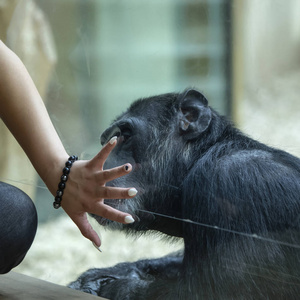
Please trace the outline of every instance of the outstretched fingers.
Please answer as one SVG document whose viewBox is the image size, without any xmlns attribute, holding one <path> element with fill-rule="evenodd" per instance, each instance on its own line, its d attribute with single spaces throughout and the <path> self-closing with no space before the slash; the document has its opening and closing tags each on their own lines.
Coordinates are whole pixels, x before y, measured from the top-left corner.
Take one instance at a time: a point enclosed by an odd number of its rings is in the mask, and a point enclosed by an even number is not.
<svg viewBox="0 0 300 300">
<path fill-rule="evenodd" d="M 114 187 L 106 186 L 102 186 L 98 188 L 97 193 L 97 198 L 106 199 L 125 199 L 132 198 L 137 195 L 138 191 L 134 188 L 126 188 Z"/>
<path fill-rule="evenodd" d="M 88 239 L 95 245 L 98 247 L 102 246 L 101 245 L 101 241 L 100 238 L 89 222 L 86 213 L 78 213 L 80 214 L 75 214 L 69 215 L 75 224 L 76 224 L 80 231 L 82 235 Z"/>
<path fill-rule="evenodd" d="M 110 169 L 103 170 L 99 172 L 98 171 L 97 178 L 98 182 L 102 182 L 104 183 L 108 182 L 125 175 L 131 172 L 132 170 L 132 165 L 128 163 L 127 164 Z"/>
<path fill-rule="evenodd" d="M 95 163 L 97 166 L 97 168 L 100 168 L 102 170 L 104 164 L 109 155 L 116 145 L 117 143 L 117 137 L 115 136 L 111 138 L 109 142 L 105 145 L 103 147 L 100 151 L 91 161 L 92 165 L 93 164 Z"/>
<path fill-rule="evenodd" d="M 131 215 L 127 213 L 125 213 L 111 207 L 112 206 L 107 205 L 102 202 L 98 202 L 95 206 L 93 210 L 93 213 L 102 217 L 109 220 L 114 221 L 125 224 L 129 224 L 135 222 L 135 221 Z"/>
<path fill-rule="evenodd" d="M 128 163 L 111 169 L 103 170 L 103 165 L 111 152 L 117 143 L 117 137 L 113 137 L 101 150 L 94 158 L 86 162 L 83 161 L 76 164 L 78 170 L 77 174 L 75 164 L 72 171 L 74 184 L 72 185 L 76 187 L 76 194 L 70 194 L 69 201 L 66 197 L 62 204 L 64 209 L 79 229 L 84 237 L 92 241 L 97 248 L 101 245 L 101 241 L 98 235 L 89 222 L 87 217 L 87 213 L 91 213 L 102 217 L 103 218 L 125 224 L 133 223 L 135 220 L 130 214 L 120 211 L 104 203 L 104 199 L 125 199 L 134 197 L 137 193 L 136 188 L 126 188 L 106 186 L 106 183 L 132 172 L 132 165 Z M 75 202 L 70 201 L 74 196 L 76 200 Z M 81 183 L 78 179 L 82 181 Z"/>
</svg>

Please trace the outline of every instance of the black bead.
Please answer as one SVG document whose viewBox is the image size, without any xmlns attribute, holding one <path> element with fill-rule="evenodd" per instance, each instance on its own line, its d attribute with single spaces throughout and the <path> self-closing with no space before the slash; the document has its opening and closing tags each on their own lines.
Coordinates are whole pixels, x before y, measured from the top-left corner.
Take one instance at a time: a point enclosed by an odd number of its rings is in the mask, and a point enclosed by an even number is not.
<svg viewBox="0 0 300 300">
<path fill-rule="evenodd" d="M 59 188 L 59 189 L 63 190 L 65 188 L 66 184 L 64 182 L 60 182 L 58 186 Z"/>
<path fill-rule="evenodd" d="M 62 175 L 61 177 L 61 181 L 64 182 L 66 182 L 68 178 L 68 176 L 66 175 Z"/>
<path fill-rule="evenodd" d="M 60 203 L 62 199 L 61 197 L 57 196 L 55 198 L 55 202 L 56 202 Z"/>
<path fill-rule="evenodd" d="M 53 206 L 56 210 L 57 209 L 61 206 L 60 203 L 56 202 L 53 202 Z"/>
<path fill-rule="evenodd" d="M 63 190 L 57 190 L 56 194 L 58 197 L 62 197 L 63 193 Z"/>
<path fill-rule="evenodd" d="M 63 169 L 63 174 L 66 175 L 70 173 L 70 168 L 66 167 Z"/>
<path fill-rule="evenodd" d="M 72 166 L 73 162 L 70 160 L 68 160 L 65 164 L 66 167 L 69 168 Z"/>
</svg>

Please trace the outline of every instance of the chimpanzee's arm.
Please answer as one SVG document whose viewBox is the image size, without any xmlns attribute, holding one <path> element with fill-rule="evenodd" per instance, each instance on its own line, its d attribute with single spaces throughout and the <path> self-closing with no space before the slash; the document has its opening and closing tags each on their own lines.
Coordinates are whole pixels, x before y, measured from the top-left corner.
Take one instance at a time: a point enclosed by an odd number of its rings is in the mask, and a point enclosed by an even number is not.
<svg viewBox="0 0 300 300">
<path fill-rule="evenodd" d="M 132 263 L 120 263 L 113 267 L 98 269 L 91 269 L 82 274 L 77 280 L 69 284 L 69 287 L 75 289 L 79 290 L 111 299 L 147 299 L 151 293 L 152 285 L 156 286 L 156 285 L 160 286 L 159 281 L 166 282 L 170 285 L 177 282 L 181 274 L 182 260 L 182 256 L 176 255 L 172 255 L 163 258 L 137 261 Z M 158 292 L 162 292 L 160 288 Z"/>
</svg>

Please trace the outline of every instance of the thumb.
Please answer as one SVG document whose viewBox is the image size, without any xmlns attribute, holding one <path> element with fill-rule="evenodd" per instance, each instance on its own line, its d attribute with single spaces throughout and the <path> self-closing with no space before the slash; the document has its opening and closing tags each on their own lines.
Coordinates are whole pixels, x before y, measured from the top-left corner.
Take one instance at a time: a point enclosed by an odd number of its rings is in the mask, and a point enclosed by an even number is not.
<svg viewBox="0 0 300 300">
<path fill-rule="evenodd" d="M 81 234 L 92 242 L 98 247 L 102 246 L 101 245 L 101 241 L 100 238 L 89 222 L 86 213 L 82 213 L 78 214 L 70 216 L 70 217 L 80 230 Z"/>
</svg>

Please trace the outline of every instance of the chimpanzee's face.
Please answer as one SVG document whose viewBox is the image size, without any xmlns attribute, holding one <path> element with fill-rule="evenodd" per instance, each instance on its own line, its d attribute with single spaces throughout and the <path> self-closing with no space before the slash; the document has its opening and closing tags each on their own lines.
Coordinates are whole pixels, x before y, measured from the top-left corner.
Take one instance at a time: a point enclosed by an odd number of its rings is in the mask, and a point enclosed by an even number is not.
<svg viewBox="0 0 300 300">
<path fill-rule="evenodd" d="M 144 99 L 134 102 L 128 110 L 113 122 L 111 126 L 102 133 L 101 138 L 101 144 L 103 145 L 108 142 L 111 137 L 116 136 L 118 137 L 118 141 L 117 145 L 110 156 L 105 167 L 108 168 L 129 162 L 133 164 L 133 168 L 137 164 L 146 161 L 149 156 L 146 152 L 153 143 L 157 145 L 171 132 L 172 124 L 175 112 L 174 105 L 177 95 L 173 94 L 168 94 L 160 96 Z"/>
<path fill-rule="evenodd" d="M 134 103 L 127 111 L 114 121 L 110 127 L 104 131 L 101 137 L 101 144 L 104 145 L 114 136 L 118 136 L 117 144 L 108 158 L 104 166 L 105 169 L 116 167 L 129 162 L 133 168 L 130 174 L 124 176 L 107 183 L 108 186 L 129 187 L 135 187 L 138 191 L 138 195 L 132 199 L 119 200 L 109 199 L 105 200 L 106 203 L 120 210 L 132 214 L 134 218 L 139 219 L 143 218 L 139 212 L 139 209 L 149 209 L 147 202 L 156 195 L 157 188 L 157 184 L 165 179 L 159 179 L 162 169 L 166 169 L 160 163 L 160 148 L 165 149 L 165 142 L 170 134 L 175 111 L 173 106 L 178 95 L 172 94 L 168 94 L 161 98 L 157 97 L 141 100 Z M 93 216 L 103 225 L 109 224 L 112 225 L 109 221 Z"/>
<path fill-rule="evenodd" d="M 133 168 L 131 173 L 110 182 L 106 185 L 121 187 L 135 187 L 138 191 L 138 195 L 132 199 L 121 200 L 117 199 L 105 200 L 106 203 L 120 210 L 132 214 L 134 218 L 143 220 L 128 226 L 138 230 L 155 229 L 170 233 L 165 223 L 164 226 L 158 225 L 158 218 L 153 222 L 154 215 L 140 213 L 144 210 L 165 214 L 171 214 L 175 216 L 180 216 L 180 184 L 186 174 L 188 162 L 192 148 L 193 140 L 207 128 L 210 122 L 211 113 L 206 100 L 198 91 L 190 90 L 182 94 L 166 94 L 134 102 L 128 110 L 113 122 L 111 126 L 100 136 L 102 145 L 106 143 L 114 136 L 118 137 L 117 144 L 108 158 L 104 166 L 106 170 L 129 162 Z M 110 222 L 94 216 L 103 225 Z"/>
</svg>

